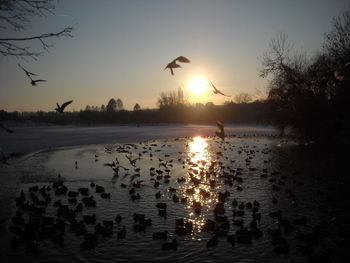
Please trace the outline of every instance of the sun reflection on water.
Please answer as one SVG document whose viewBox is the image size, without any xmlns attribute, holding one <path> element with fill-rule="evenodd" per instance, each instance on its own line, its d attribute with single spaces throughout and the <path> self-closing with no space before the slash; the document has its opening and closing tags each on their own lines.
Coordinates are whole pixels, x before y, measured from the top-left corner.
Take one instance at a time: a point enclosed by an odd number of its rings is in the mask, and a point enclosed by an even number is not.
<svg viewBox="0 0 350 263">
<path fill-rule="evenodd" d="M 195 137 L 194 137 L 192 141 L 189 144 L 189 155 L 191 155 L 191 160 L 194 164 L 195 163 L 208 160 L 208 145 L 207 141 L 203 138 L 199 136 Z"/>
<path fill-rule="evenodd" d="M 194 225 L 192 238 L 196 239 L 200 238 L 196 234 L 200 233 L 205 221 L 208 217 L 208 213 L 216 202 L 217 196 L 214 190 L 216 186 L 213 182 L 216 176 L 214 169 L 216 162 L 212 159 L 209 145 L 206 138 L 205 138 L 199 136 L 195 137 L 188 143 L 186 165 L 187 170 L 186 183 L 180 186 L 180 190 L 183 196 L 188 199 L 186 209 L 188 212 L 187 220 L 191 221 Z"/>
</svg>

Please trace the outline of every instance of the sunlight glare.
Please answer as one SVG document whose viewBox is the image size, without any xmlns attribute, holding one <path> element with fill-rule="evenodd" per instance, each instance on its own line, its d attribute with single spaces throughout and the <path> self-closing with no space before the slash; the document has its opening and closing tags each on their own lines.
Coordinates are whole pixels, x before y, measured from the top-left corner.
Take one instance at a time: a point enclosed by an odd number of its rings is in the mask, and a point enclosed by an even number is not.
<svg viewBox="0 0 350 263">
<path fill-rule="evenodd" d="M 190 85 L 189 87 L 191 92 L 197 95 L 199 95 L 203 93 L 208 87 L 208 84 L 206 80 L 201 76 L 197 76 L 191 80 Z"/>
<path fill-rule="evenodd" d="M 196 162 L 201 161 L 206 159 L 208 153 L 207 152 L 207 143 L 205 139 L 199 136 L 197 136 L 192 139 L 194 140 L 189 143 L 190 151 L 194 156 L 192 158 L 192 162 Z"/>
</svg>

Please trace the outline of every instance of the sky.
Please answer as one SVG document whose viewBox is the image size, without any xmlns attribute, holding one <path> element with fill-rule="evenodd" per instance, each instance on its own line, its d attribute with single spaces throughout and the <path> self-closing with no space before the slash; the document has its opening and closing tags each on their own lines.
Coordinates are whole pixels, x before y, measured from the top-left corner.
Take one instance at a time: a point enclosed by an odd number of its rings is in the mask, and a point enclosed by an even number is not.
<svg viewBox="0 0 350 263">
<path fill-rule="evenodd" d="M 55 14 L 33 20 L 31 29 L 22 32 L 0 31 L 0 38 L 10 36 L 27 36 L 50 32 L 58 32 L 66 26 L 74 25 L 73 38 L 52 39 L 53 47 L 35 60 L 29 58 L 21 59 L 0 56 L 0 108 L 9 111 L 52 111 L 57 103 L 62 103 L 68 100 L 74 100 L 73 104 L 68 107 L 67 111 L 85 109 L 86 105 L 105 106 L 110 98 L 121 99 L 126 109 L 132 109 L 136 102 L 143 108 L 156 108 L 156 102 L 161 92 L 175 91 L 180 87 L 184 90 L 189 102 L 221 104 L 240 93 L 249 93 L 256 96 L 266 92 L 268 81 L 259 77 L 262 55 L 268 48 L 268 44 L 277 33 L 285 32 L 296 51 L 304 52 L 310 57 L 321 50 L 325 32 L 331 31 L 332 19 L 349 6 L 348 0 L 265 0 L 240 0 L 124 0 L 60 0 L 56 6 Z M 172 75 L 164 67 L 172 60 L 181 55 L 189 58 L 191 63 L 185 64 Z M 48 81 L 32 87 L 23 71 L 18 67 L 17 63 Z M 224 93 L 233 96 L 229 98 L 214 94 L 209 86 L 211 82 Z M 203 81 L 207 88 L 200 94 L 196 90 Z M 28 43 L 36 50 L 41 50 L 37 42 Z M 200 76 L 202 81 L 192 81 Z"/>
</svg>

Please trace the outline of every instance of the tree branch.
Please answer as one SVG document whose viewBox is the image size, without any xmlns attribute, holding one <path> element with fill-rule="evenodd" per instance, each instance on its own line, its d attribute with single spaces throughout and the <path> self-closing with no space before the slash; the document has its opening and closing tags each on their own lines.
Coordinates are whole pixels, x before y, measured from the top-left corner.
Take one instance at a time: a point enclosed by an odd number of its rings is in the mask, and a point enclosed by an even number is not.
<svg viewBox="0 0 350 263">
<path fill-rule="evenodd" d="M 44 41 L 47 39 L 54 37 L 59 38 L 65 36 L 72 37 L 71 33 L 74 28 L 72 27 L 67 27 L 61 31 L 54 33 L 50 33 L 42 34 L 37 36 L 18 38 L 0 38 L 0 54 L 4 56 L 13 56 L 18 57 L 25 56 L 33 58 L 42 54 L 42 52 L 34 52 L 30 51 L 30 46 L 23 47 L 11 42 L 20 42 L 20 43 L 33 40 L 38 40 L 41 44 L 43 49 L 47 51 L 53 46 Z"/>
</svg>

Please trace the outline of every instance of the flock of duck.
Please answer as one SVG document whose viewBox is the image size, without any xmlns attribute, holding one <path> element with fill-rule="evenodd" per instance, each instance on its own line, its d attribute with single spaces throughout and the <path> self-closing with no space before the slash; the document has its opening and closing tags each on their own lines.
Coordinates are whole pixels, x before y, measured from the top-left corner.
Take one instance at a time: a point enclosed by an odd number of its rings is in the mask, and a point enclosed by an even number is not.
<svg viewBox="0 0 350 263">
<path fill-rule="evenodd" d="M 102 165 L 112 169 L 113 180 L 120 180 L 120 188 L 115 191 L 124 191 L 130 202 L 139 202 L 142 197 L 140 189 L 145 188 L 154 190 L 154 202 L 148 199 L 148 205 L 156 207 L 158 215 L 141 214 L 136 211 L 130 214 L 133 224 L 129 226 L 121 214 L 115 214 L 114 220 L 101 220 L 103 216 L 93 211 L 99 204 L 113 198 L 114 192 L 108 192 L 103 184 L 91 182 L 76 189 L 68 189 L 69 184 L 59 175 L 55 181 L 49 184 L 31 186 L 26 190 L 22 189 L 15 200 L 17 211 L 11 219 L 10 230 L 14 235 L 11 245 L 15 248 L 24 246 L 26 251 L 38 256 L 41 252 L 40 244 L 42 240 L 50 240 L 59 247 L 70 246 L 64 239 L 67 231 L 81 238 L 80 250 L 91 250 L 97 247 L 100 240 L 116 235 L 119 241 L 136 231 L 141 233 L 151 231 L 155 216 L 166 219 L 169 212 L 169 204 L 173 203 L 194 215 L 191 217 L 176 217 L 173 230 L 166 229 L 152 233 L 152 238 L 160 241 L 160 249 L 165 251 L 181 249 L 181 238 L 193 236 L 196 232 L 206 233 L 208 237 L 205 243 L 206 248 L 215 247 L 224 239 L 233 247 L 239 244 L 249 245 L 266 236 L 270 238 L 274 253 L 287 254 L 290 248 L 288 235 L 293 232 L 299 243 L 299 250 L 309 255 L 322 236 L 327 234 L 327 228 L 330 222 L 322 221 L 310 231 L 304 231 L 303 227 L 308 226 L 309 218 L 305 216 L 289 218 L 278 207 L 279 198 L 283 196 L 288 200 L 291 209 L 298 206 L 298 199 L 295 193 L 286 186 L 287 176 L 278 171 L 271 171 L 269 167 L 271 148 L 266 145 L 259 150 L 247 145 L 236 146 L 229 141 L 216 141 L 211 138 L 196 137 L 196 138 L 175 139 L 174 142 L 184 143 L 184 151 L 166 154 L 165 148 L 172 147 L 172 143 L 154 143 L 126 144 L 115 146 L 106 146 L 105 151 L 107 157 L 115 155 L 111 161 Z M 245 180 L 253 175 L 271 185 L 271 205 L 276 207 L 267 213 L 261 213 L 261 200 L 241 200 L 241 194 L 246 189 Z M 260 222 L 264 216 L 276 222 L 275 226 L 262 230 Z M 251 166 L 257 154 L 268 157 L 262 159 L 267 168 Z M 206 140 L 211 141 L 217 148 L 210 151 L 202 147 Z M 141 166 L 141 159 L 146 159 L 153 164 L 147 171 Z M 184 169 L 182 176 L 172 176 L 173 171 L 180 168 Z M 100 165 L 100 156 L 96 153 L 94 157 L 96 165 Z M 293 185 L 302 186 L 303 181 L 294 180 Z M 79 170 L 79 162 L 75 160 L 75 168 Z M 295 169 L 294 175 L 301 173 Z"/>
</svg>

